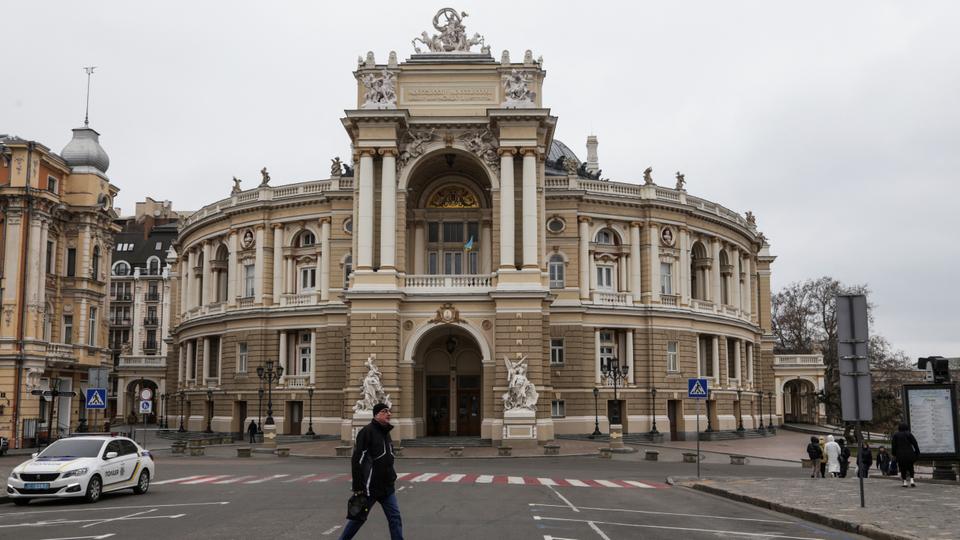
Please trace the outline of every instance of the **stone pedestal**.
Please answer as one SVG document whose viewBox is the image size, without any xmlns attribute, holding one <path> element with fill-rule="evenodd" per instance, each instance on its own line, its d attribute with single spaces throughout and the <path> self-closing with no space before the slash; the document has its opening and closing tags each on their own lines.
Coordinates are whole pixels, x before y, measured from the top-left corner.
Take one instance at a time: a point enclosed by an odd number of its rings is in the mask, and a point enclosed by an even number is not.
<svg viewBox="0 0 960 540">
<path fill-rule="evenodd" d="M 354 413 L 351 425 L 351 431 L 349 440 L 352 445 L 355 442 L 357 434 L 362 428 L 371 423 L 373 418 L 372 411 L 360 411 Z"/>
<path fill-rule="evenodd" d="M 620 449 L 624 447 L 623 442 L 622 435 L 623 429 L 621 424 L 610 424 L 610 448 L 615 449 Z"/>
<path fill-rule="evenodd" d="M 265 447 L 272 448 L 276 448 L 277 444 L 276 440 L 277 432 L 277 428 L 275 424 L 265 424 L 262 426 L 263 432 L 263 443 Z"/>
<path fill-rule="evenodd" d="M 526 409 L 512 409 L 504 411 L 504 421 L 502 431 L 502 445 L 514 447 L 535 447 L 537 444 L 537 431 L 536 414 L 534 411 Z"/>
</svg>

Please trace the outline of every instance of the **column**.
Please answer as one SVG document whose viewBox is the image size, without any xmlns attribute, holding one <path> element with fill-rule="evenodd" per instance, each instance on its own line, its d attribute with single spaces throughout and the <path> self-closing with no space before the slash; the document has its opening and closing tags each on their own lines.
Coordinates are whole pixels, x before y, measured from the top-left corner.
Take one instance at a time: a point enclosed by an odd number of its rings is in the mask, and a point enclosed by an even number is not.
<svg viewBox="0 0 960 540">
<path fill-rule="evenodd" d="M 229 235 L 228 240 L 228 250 L 229 248 L 227 274 L 228 278 L 227 291 L 227 304 L 232 307 L 236 305 L 238 276 L 240 273 L 238 266 L 238 259 L 237 255 L 238 249 L 238 236 L 236 231 L 232 231 Z"/>
<path fill-rule="evenodd" d="M 423 275 L 425 272 L 424 268 L 425 260 L 425 226 L 423 221 L 418 220 L 414 225 L 414 242 L 413 261 L 414 275 Z"/>
<path fill-rule="evenodd" d="M 255 302 L 262 305 L 264 294 L 264 283 L 265 279 L 264 272 L 264 227 L 259 225 L 256 229 L 255 242 L 255 296 Z"/>
<path fill-rule="evenodd" d="M 741 286 L 740 278 L 741 270 L 740 252 L 737 247 L 732 247 L 731 252 L 733 267 L 731 298 L 730 304 L 738 309 L 742 309 Z"/>
<path fill-rule="evenodd" d="M 284 261 L 285 283 L 285 292 L 288 294 L 293 294 L 297 293 L 298 285 L 298 277 L 296 274 L 296 263 L 293 257 L 289 257 Z"/>
<path fill-rule="evenodd" d="M 198 292 L 197 289 L 198 286 L 197 279 L 194 273 L 197 261 L 197 249 L 191 249 L 189 253 L 188 262 L 188 288 L 187 309 L 191 309 L 197 305 Z"/>
<path fill-rule="evenodd" d="M 579 284 L 581 300 L 585 300 L 590 298 L 590 274 L 589 241 L 589 218 L 585 217 L 579 217 L 579 257 L 578 264 L 580 277 Z"/>
<path fill-rule="evenodd" d="M 491 268 L 492 252 L 492 239 L 491 237 L 492 225 L 488 220 L 484 220 L 481 224 L 480 238 L 479 241 L 480 247 L 479 252 L 480 266 L 479 271 L 483 274 L 490 274 L 492 270 Z"/>
<path fill-rule="evenodd" d="M 747 377 L 751 387 L 753 386 L 754 376 L 753 345 L 747 342 L 746 347 L 747 373 Z"/>
<path fill-rule="evenodd" d="M 651 285 L 651 302 L 656 303 L 660 301 L 660 289 L 659 282 L 660 278 L 659 235 L 659 225 L 655 224 L 651 224 L 649 232 L 650 252 L 650 261 L 649 265 Z"/>
<path fill-rule="evenodd" d="M 719 337 L 715 335 L 711 337 L 712 343 L 712 359 L 711 359 L 713 367 L 713 378 L 715 382 L 719 383 L 720 379 L 719 344 Z"/>
<path fill-rule="evenodd" d="M 743 308 L 746 314 L 749 315 L 753 313 L 753 303 L 754 289 L 752 277 L 753 277 L 753 261 L 749 254 L 744 260 L 745 269 L 744 294 L 744 301 Z"/>
<path fill-rule="evenodd" d="M 210 340 L 207 336 L 202 339 L 202 373 L 200 378 L 201 384 L 206 385 L 206 380 L 209 374 L 210 350 Z"/>
<path fill-rule="evenodd" d="M 181 344 L 178 348 L 178 376 L 177 381 L 182 385 L 185 379 L 184 372 L 185 374 L 185 347 Z"/>
<path fill-rule="evenodd" d="M 594 353 L 595 375 L 595 384 L 600 385 L 601 383 L 600 349 L 601 347 L 600 332 L 600 328 L 595 328 L 595 349 Z"/>
<path fill-rule="evenodd" d="M 522 179 L 522 212 L 523 268 L 539 268 L 538 260 L 539 258 L 538 247 L 539 228 L 537 224 L 537 171 L 536 162 L 537 158 L 535 149 L 525 149 L 523 158 Z"/>
<path fill-rule="evenodd" d="M 515 210 L 514 191 L 514 153 L 512 149 L 501 149 L 500 192 L 500 269 L 515 269 L 515 248 L 514 243 L 515 225 L 514 214 Z"/>
<path fill-rule="evenodd" d="M 311 350 L 310 363 L 309 382 L 311 386 L 315 385 L 316 369 L 316 357 L 318 344 L 317 343 L 317 333 L 315 329 L 311 333 Z"/>
<path fill-rule="evenodd" d="M 368 270 L 372 268 L 374 217 L 374 164 L 372 150 L 360 150 L 359 177 L 359 190 L 358 213 L 357 218 L 354 222 L 354 228 L 357 232 L 357 246 L 356 269 Z"/>
<path fill-rule="evenodd" d="M 286 332 L 282 331 L 279 334 L 279 365 L 283 367 L 284 376 L 281 376 L 279 383 L 283 385 L 286 376 L 289 372 L 287 362 L 287 336 Z"/>
<path fill-rule="evenodd" d="M 19 268 L 21 231 L 23 226 L 22 214 L 12 214 L 10 209 L 7 209 L 3 230 L 6 235 L 3 242 L 4 250 L 3 255 L 6 268 Z M 4 276 L 5 286 L 3 290 L 3 297 L 4 303 L 19 303 L 18 295 L 23 284 L 19 282 L 20 271 L 5 272 Z M 21 305 L 19 309 L 25 309 Z M 66 269 L 65 265 L 64 274 Z"/>
<path fill-rule="evenodd" d="M 186 313 L 189 309 L 188 303 L 189 299 L 189 252 L 185 251 L 180 254 L 179 266 L 180 266 L 179 286 L 181 299 L 180 300 L 180 310 L 181 314 Z"/>
<path fill-rule="evenodd" d="M 27 255 L 28 268 L 27 283 L 27 292 L 26 297 L 28 304 L 36 304 L 38 300 L 38 293 L 42 267 L 39 267 L 40 259 L 37 255 L 41 250 L 39 246 L 41 238 L 41 221 L 37 218 L 33 218 L 29 224 L 30 228 L 30 232 L 29 245 Z M 87 277 L 91 277 L 91 266 L 87 265 L 77 274 Z M 102 260 L 100 264 L 107 264 L 107 262 Z"/>
<path fill-rule="evenodd" d="M 332 253 L 330 242 L 330 236 L 331 218 L 327 217 L 320 219 L 321 237 L 320 235 L 321 247 L 321 264 L 319 272 L 320 301 L 329 301 L 329 296 L 330 264 Z"/>
<path fill-rule="evenodd" d="M 211 241 L 205 241 L 203 245 L 203 267 L 202 272 L 203 278 L 202 304 L 207 305 L 213 303 L 215 298 L 215 291 L 216 285 L 212 270 L 213 247 Z"/>
<path fill-rule="evenodd" d="M 720 241 L 715 238 L 711 240 L 711 257 L 712 257 L 710 273 L 710 285 L 709 298 L 718 308 L 722 302 L 720 279 L 721 281 L 720 266 L 720 252 L 721 248 Z"/>
<path fill-rule="evenodd" d="M 642 300 L 641 283 L 641 245 L 640 243 L 641 235 L 640 231 L 641 223 L 637 222 L 631 222 L 631 244 L 630 267 L 630 288 L 635 303 L 639 304 Z"/>
<path fill-rule="evenodd" d="M 283 225 L 276 223 L 272 225 L 273 229 L 273 266 L 273 299 L 275 303 L 280 303 L 281 296 L 283 292 L 283 244 Z"/>
<path fill-rule="evenodd" d="M 628 368 L 628 384 L 635 384 L 635 372 L 634 343 L 634 330 L 626 330 L 626 341 L 625 345 L 626 361 Z"/>
<path fill-rule="evenodd" d="M 115 416 L 120 417 L 125 424 L 126 418 L 127 411 L 125 410 L 126 404 L 126 391 L 127 379 L 118 376 L 117 385 L 117 407 Z M 104 410 L 104 416 L 106 413 Z"/>
<path fill-rule="evenodd" d="M 696 356 L 697 374 L 697 378 L 703 378 L 703 371 L 701 351 L 701 341 L 699 333 L 696 337 Z"/>
<path fill-rule="evenodd" d="M 738 382 L 738 385 L 742 387 L 743 386 L 741 360 L 741 340 L 737 339 L 738 340 L 734 340 L 734 351 L 735 373 L 735 378 Z"/>
<path fill-rule="evenodd" d="M 380 263 L 380 268 L 395 269 L 396 233 L 396 166 L 395 157 L 396 151 L 392 149 L 382 149 L 381 186 Z"/>
<path fill-rule="evenodd" d="M 186 342 L 187 350 L 186 373 L 185 380 L 188 381 L 195 379 L 195 364 L 196 344 L 195 340 L 190 340 Z"/>
<path fill-rule="evenodd" d="M 677 274 L 679 277 L 679 293 L 681 296 L 681 305 L 689 305 L 691 293 L 690 288 L 691 281 L 690 276 L 691 261 L 690 260 L 690 248 L 689 233 L 685 230 L 679 230 L 679 242 L 680 250 L 679 267 Z"/>
<path fill-rule="evenodd" d="M 41 224 L 40 247 L 38 255 L 40 265 L 38 274 L 39 280 L 37 295 L 37 304 L 41 306 L 45 305 L 46 279 L 46 268 L 47 262 L 46 258 L 48 237 L 49 233 L 49 221 L 43 220 Z M 110 257 L 106 256 L 101 264 L 107 264 L 109 269 Z M 46 317 L 52 317 L 54 313 L 47 313 Z M 53 267 L 55 260 L 50 264 Z"/>
</svg>

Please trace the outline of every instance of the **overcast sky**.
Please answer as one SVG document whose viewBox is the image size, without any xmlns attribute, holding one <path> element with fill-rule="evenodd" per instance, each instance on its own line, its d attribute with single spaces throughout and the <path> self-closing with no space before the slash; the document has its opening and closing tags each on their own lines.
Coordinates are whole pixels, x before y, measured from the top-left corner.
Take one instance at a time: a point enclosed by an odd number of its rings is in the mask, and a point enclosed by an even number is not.
<svg viewBox="0 0 960 540">
<path fill-rule="evenodd" d="M 873 333 L 883 334 L 912 357 L 934 354 L 960 357 L 960 286 L 951 281 L 960 269 L 957 172 L 960 168 L 960 5 L 955 2 L 634 2 L 626 3 L 457 1 L 448 5 L 468 12 L 467 31 L 484 34 L 496 59 L 505 48 L 518 60 L 527 48 L 545 59 L 543 102 L 559 119 L 556 135 L 583 158 L 586 135 L 596 133 L 605 178 L 640 184 L 644 167 L 652 166 L 656 182 L 672 187 L 674 171 L 685 172 L 689 191 L 739 212 L 753 210 L 777 257 L 773 273 L 775 290 L 791 282 L 828 274 L 846 283 L 868 283 L 876 309 Z M 404 60 L 413 52 L 410 39 L 431 28 L 431 17 L 447 3 L 393 2 L 85 1 L 6 2 L 2 9 L 4 53 L 0 78 L 0 132 L 37 140 L 59 152 L 83 119 L 86 78 L 80 67 L 96 64 L 89 117 L 111 159 L 109 177 L 121 189 L 118 204 L 126 213 L 143 197 L 173 200 L 175 209 L 191 210 L 229 195 L 234 174 L 254 188 L 262 166 L 268 166 L 275 185 L 329 177 L 329 158 L 349 155 L 348 140 L 338 118 L 354 106 L 356 58 L 370 49 L 382 63 L 392 49 Z"/>
</svg>

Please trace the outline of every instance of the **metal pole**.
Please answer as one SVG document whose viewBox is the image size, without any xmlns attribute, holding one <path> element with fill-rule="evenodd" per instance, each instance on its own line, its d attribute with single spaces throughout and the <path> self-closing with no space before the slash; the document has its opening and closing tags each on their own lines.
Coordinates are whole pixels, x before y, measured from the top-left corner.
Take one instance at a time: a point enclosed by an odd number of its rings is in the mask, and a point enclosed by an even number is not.
<svg viewBox="0 0 960 540">
<path fill-rule="evenodd" d="M 861 463 L 862 456 L 860 455 L 863 450 L 863 445 L 861 427 L 861 421 L 856 421 L 855 435 L 858 447 L 858 463 Z M 861 508 L 865 508 L 864 481 L 864 474 L 860 471 L 858 466 L 859 488 Z"/>
<path fill-rule="evenodd" d="M 696 423 L 697 431 L 697 447 L 696 445 L 697 453 L 696 459 L 697 465 L 697 475 L 698 481 L 701 477 L 700 454 L 700 399 L 696 399 L 697 405 L 697 419 Z"/>
</svg>

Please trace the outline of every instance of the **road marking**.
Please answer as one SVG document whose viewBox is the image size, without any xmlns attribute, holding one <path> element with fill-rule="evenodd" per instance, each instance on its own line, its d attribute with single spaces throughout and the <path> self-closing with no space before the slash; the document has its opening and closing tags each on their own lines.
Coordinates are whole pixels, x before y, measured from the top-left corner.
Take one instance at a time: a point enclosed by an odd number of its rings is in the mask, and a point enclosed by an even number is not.
<svg viewBox="0 0 960 540">
<path fill-rule="evenodd" d="M 276 479 L 285 477 L 290 476 L 287 474 L 277 474 L 255 480 L 243 482 L 245 484 L 257 484 L 262 483 Z"/>
<path fill-rule="evenodd" d="M 0 514 L 0 517 L 13 516 L 23 516 L 35 514 L 66 512 L 87 512 L 111 510 L 124 510 L 142 508 L 153 508 L 170 507 L 193 506 L 222 505 L 231 504 L 227 501 L 221 501 L 218 502 L 184 503 L 144 505 L 136 505 L 113 507 L 95 507 L 85 506 L 81 508 L 65 508 L 53 510 L 43 510 L 16 512 L 6 513 Z"/>
<path fill-rule="evenodd" d="M 761 538 L 778 538 L 788 540 L 825 540 L 817 537 L 803 537 L 782 535 L 774 533 L 758 533 L 712 529 L 664 526 L 657 525 L 611 522 L 596 521 L 567 518 L 562 518 L 534 516 L 534 520 L 561 521 L 594 524 L 653 529 L 698 532 L 703 532 L 716 534 L 737 535 Z M 597 532 L 602 534 L 602 530 Z"/>
<path fill-rule="evenodd" d="M 202 476 L 200 475 L 194 475 L 190 476 L 165 480 L 152 482 L 152 485 L 157 486 L 155 485 L 160 485 L 179 482 L 199 478 Z"/>
<path fill-rule="evenodd" d="M 193 485 L 213 482 L 213 481 L 225 479 L 230 477 L 230 475 L 215 475 L 213 476 L 203 477 L 193 480 L 180 483 L 183 485 Z"/>
<path fill-rule="evenodd" d="M 466 476 L 465 474 L 461 474 L 457 473 L 459 474 L 451 474 L 442 480 L 442 482 L 446 483 L 451 482 L 458 482 Z"/>
<path fill-rule="evenodd" d="M 614 512 L 633 513 L 652 515 L 659 515 L 683 517 L 690 517 L 727 520 L 770 523 L 787 524 L 793 524 L 796 522 L 790 521 L 753 518 L 746 518 L 723 516 L 696 514 L 664 512 L 627 509 L 591 507 L 579 507 L 583 510 L 600 511 Z M 529 506 L 537 506 L 557 508 L 563 508 L 567 507 L 566 505 L 535 503 L 530 503 Z"/>
<path fill-rule="evenodd" d="M 507 478 L 509 484 L 517 484 L 522 485 L 525 483 L 523 477 L 509 476 Z"/>
<path fill-rule="evenodd" d="M 575 487 L 589 487 L 589 485 L 579 480 L 573 479 L 565 479 L 566 482 Z"/>
<path fill-rule="evenodd" d="M 578 539 L 565 538 L 557 537 L 549 535 L 544 535 L 544 539 L 542 540 L 576 540 Z"/>
<path fill-rule="evenodd" d="M 107 534 L 95 536 L 68 537 L 59 538 L 43 539 L 46 540 L 82 540 L 87 539 L 96 540 L 100 540 L 111 537 L 115 535 L 115 533 L 107 533 Z"/>
<path fill-rule="evenodd" d="M 92 526 L 110 522 L 123 520 L 135 517 L 154 512 L 158 509 L 153 508 L 151 509 L 145 510 L 137 512 L 116 518 L 110 518 L 101 520 L 91 523 L 84 525 L 83 528 L 91 527 Z"/>
<path fill-rule="evenodd" d="M 344 473 L 337 474 L 333 474 L 325 473 L 328 475 L 323 477 L 317 478 L 310 480 L 310 483 L 322 482 L 326 482 L 345 476 Z"/>
<path fill-rule="evenodd" d="M 424 473 L 410 480 L 412 482 L 425 482 L 431 478 L 432 478 L 439 473 Z"/>
<path fill-rule="evenodd" d="M 569 508 L 573 510 L 574 512 L 579 513 L 580 511 L 576 506 L 571 503 L 568 499 L 563 496 L 554 488 L 550 487 L 551 491 L 559 498 L 567 504 Z"/>
<path fill-rule="evenodd" d="M 398 474 L 397 479 L 398 481 L 414 475 L 414 473 L 400 473 L 402 474 Z"/>
<path fill-rule="evenodd" d="M 624 487 L 611 481 L 605 480 L 595 480 L 593 481 L 597 483 L 604 487 L 617 488 L 621 488 Z"/>
<path fill-rule="evenodd" d="M 549 478 L 537 478 L 537 480 L 541 485 L 548 486 L 554 486 L 559 485 L 555 481 Z"/>
<path fill-rule="evenodd" d="M 493 481 L 494 477 L 495 476 L 489 475 L 479 475 L 476 480 L 476 483 L 485 484 L 491 483 Z"/>
<path fill-rule="evenodd" d="M 631 486 L 639 488 L 653 488 L 653 486 L 641 482 L 630 480 L 625 480 L 621 481 Z"/>
<path fill-rule="evenodd" d="M 213 482 L 213 484 L 228 484 L 235 483 L 241 481 L 250 479 L 256 477 L 253 475 L 249 475 L 245 476 L 241 476 Z"/>
<path fill-rule="evenodd" d="M 588 525 L 604 540 L 610 540 L 610 538 L 598 527 L 594 521 L 587 521 Z"/>
<path fill-rule="evenodd" d="M 320 534 L 325 535 L 329 535 L 336 531 L 337 529 L 341 528 L 341 525 L 336 525 L 327 530 Z"/>
<path fill-rule="evenodd" d="M 89 524 L 87 526 L 94 525 L 111 521 L 127 521 L 153 519 L 177 519 L 187 515 L 182 513 L 180 514 L 161 516 L 142 516 L 135 514 L 126 517 L 107 519 L 109 520 L 99 519 L 56 520 L 27 523 L 8 524 L 0 525 L 0 528 L 33 527 L 52 525 L 79 524 L 84 523 Z"/>
<path fill-rule="evenodd" d="M 284 479 L 283 483 L 291 483 L 305 480 L 313 477 L 320 476 L 316 474 L 307 474 L 296 478 L 285 480 Z"/>
</svg>

